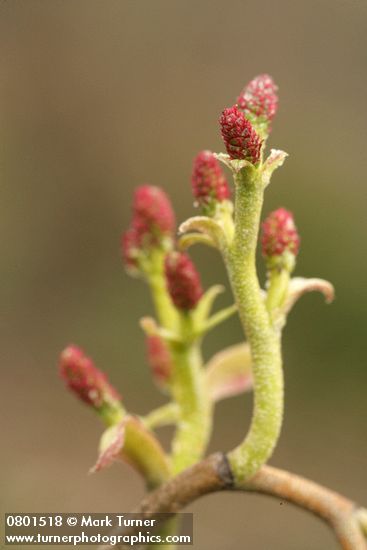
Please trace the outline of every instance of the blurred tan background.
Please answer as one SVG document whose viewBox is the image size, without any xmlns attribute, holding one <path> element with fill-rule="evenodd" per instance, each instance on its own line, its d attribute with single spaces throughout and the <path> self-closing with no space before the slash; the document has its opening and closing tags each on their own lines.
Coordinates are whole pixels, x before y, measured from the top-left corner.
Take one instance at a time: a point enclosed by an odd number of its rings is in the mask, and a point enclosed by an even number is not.
<svg viewBox="0 0 367 550">
<path fill-rule="evenodd" d="M 232 104 L 245 82 L 260 72 L 270 72 L 279 84 L 281 101 L 270 144 L 291 154 L 267 192 L 265 212 L 282 205 L 294 211 L 303 240 L 297 275 L 326 277 L 335 283 L 338 298 L 332 306 L 325 306 L 320 296 L 306 296 L 292 314 L 284 338 L 287 393 L 284 431 L 272 463 L 302 473 L 367 504 L 366 370 L 366 174 L 367 2 L 354 0 L 263 1 L 121 0 L 4 0 L 0 2 L 0 164 L 2 441 L 0 478 L 1 512 L 94 511 L 127 512 L 144 493 L 140 479 L 126 466 L 117 465 L 98 475 L 87 477 L 102 428 L 92 413 L 65 391 L 55 369 L 61 349 L 70 342 L 82 345 L 121 390 L 128 409 L 141 414 L 164 401 L 152 384 L 145 361 L 138 318 L 152 309 L 142 284 L 125 276 L 119 252 L 120 233 L 128 224 L 131 195 L 135 186 L 144 182 L 161 185 L 171 194 L 180 221 L 193 213 L 189 181 L 193 156 L 202 148 L 222 150 L 217 121 L 221 109 Z M 209 497 L 195 504 L 195 549 L 321 550 L 338 548 L 332 536 L 319 521 L 286 505 L 260 497 L 227 494 Z M 219 405 L 211 450 L 229 449 L 243 437 L 249 421 L 252 399 L 247 395 Z M 221 261 L 214 252 L 199 247 L 192 253 L 202 272 L 205 285 L 226 281 Z M 213 333 L 205 343 L 205 356 L 243 337 L 235 319 Z M 230 303 L 229 292 L 221 303 Z M 169 431 L 162 436 L 167 444 Z"/>
</svg>

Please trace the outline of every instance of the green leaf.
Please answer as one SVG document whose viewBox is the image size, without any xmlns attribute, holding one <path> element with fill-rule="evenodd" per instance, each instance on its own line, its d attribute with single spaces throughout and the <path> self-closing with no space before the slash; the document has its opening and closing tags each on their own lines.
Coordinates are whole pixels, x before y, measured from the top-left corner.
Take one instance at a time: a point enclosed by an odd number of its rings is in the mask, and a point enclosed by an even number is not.
<svg viewBox="0 0 367 550">
<path fill-rule="evenodd" d="M 330 303 L 334 300 L 335 294 L 334 288 L 332 284 L 325 280 L 317 278 L 309 278 L 295 277 L 290 280 L 288 295 L 285 301 L 284 307 L 282 309 L 282 313 L 288 314 L 296 302 L 306 293 L 314 291 L 320 292 L 324 295 L 326 303 Z"/>
<path fill-rule="evenodd" d="M 90 471 L 93 473 L 109 466 L 117 460 L 123 459 L 136 469 L 145 479 L 148 488 L 155 488 L 170 477 L 170 464 L 167 456 L 157 438 L 148 429 L 141 420 L 136 417 L 127 414 L 124 419 L 117 425 L 110 427 L 104 433 L 101 438 L 99 449 L 99 455 L 96 463 Z"/>
<path fill-rule="evenodd" d="M 195 319 L 195 323 L 199 326 L 205 322 L 208 317 L 213 306 L 215 300 L 218 296 L 224 292 L 225 288 L 223 285 L 215 285 L 211 287 L 204 293 L 196 307 L 194 314 Z"/>
<path fill-rule="evenodd" d="M 178 244 L 178 248 L 183 251 L 196 244 L 204 244 L 211 247 L 217 248 L 217 244 L 208 234 L 198 233 L 187 233 L 179 237 Z"/>
<path fill-rule="evenodd" d="M 102 435 L 99 446 L 99 452 L 97 460 L 94 466 L 89 471 L 90 474 L 95 473 L 112 465 L 117 460 L 121 459 L 121 451 L 123 447 L 125 439 L 125 432 L 126 416 L 119 424 L 109 427 Z"/>
<path fill-rule="evenodd" d="M 251 390 L 253 382 L 251 366 L 252 364 L 250 346 L 246 343 L 242 343 L 230 347 L 214 355 L 207 365 L 205 374 L 207 387 L 212 400 L 217 401 Z"/>
<path fill-rule="evenodd" d="M 225 234 L 222 227 L 218 222 L 211 218 L 204 216 L 196 216 L 190 218 L 181 224 L 179 228 L 179 233 L 182 234 L 190 233 L 195 231 L 208 237 L 214 244 L 218 248 L 220 248 L 222 243 L 225 241 Z"/>
<path fill-rule="evenodd" d="M 154 429 L 158 427 L 175 424 L 179 421 L 180 417 L 180 410 L 178 404 L 174 402 L 170 402 L 155 409 L 142 418 L 143 423 L 150 429 Z"/>
</svg>

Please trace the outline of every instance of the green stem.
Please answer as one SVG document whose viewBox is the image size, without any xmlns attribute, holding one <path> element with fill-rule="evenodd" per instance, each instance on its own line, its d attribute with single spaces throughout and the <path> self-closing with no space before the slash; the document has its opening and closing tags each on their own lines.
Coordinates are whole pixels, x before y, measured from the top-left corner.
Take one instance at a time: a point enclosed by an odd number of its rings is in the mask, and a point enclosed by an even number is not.
<svg viewBox="0 0 367 550">
<path fill-rule="evenodd" d="M 182 330 L 186 334 L 185 343 L 172 345 L 171 348 L 175 367 L 172 386 L 173 397 L 180 408 L 180 418 L 172 445 L 172 466 L 174 475 L 201 459 L 205 451 L 210 436 L 212 420 L 211 415 L 212 409 L 206 386 L 199 343 L 197 341 L 191 342 L 189 337 L 190 327 L 190 320 L 183 317 Z"/>
<path fill-rule="evenodd" d="M 272 269 L 268 274 L 269 287 L 268 288 L 266 300 L 266 306 L 270 316 L 274 310 L 282 306 L 287 295 L 287 291 L 289 286 L 290 274 L 287 269 Z"/>
<path fill-rule="evenodd" d="M 229 318 L 233 315 L 238 312 L 237 304 L 233 305 L 221 310 L 215 314 L 210 317 L 202 327 L 200 331 L 201 334 L 209 332 L 211 330 L 221 323 Z"/>
<path fill-rule="evenodd" d="M 171 402 L 156 409 L 155 409 L 149 413 L 144 417 L 143 416 L 142 420 L 147 428 L 154 429 L 158 427 L 174 424 L 178 421 L 180 413 L 177 403 Z"/>
<path fill-rule="evenodd" d="M 147 279 L 152 295 L 152 297 L 158 319 L 161 325 L 166 328 L 173 329 L 177 325 L 178 319 L 177 313 L 173 305 L 167 290 L 164 272 L 164 254 L 160 251 L 156 251 L 154 257 L 152 253 L 151 263 L 152 261 L 151 268 L 147 275 Z"/>
<path fill-rule="evenodd" d="M 262 295 L 256 271 L 256 248 L 263 197 L 263 186 L 260 173 L 256 169 L 245 168 L 235 178 L 236 190 L 235 233 L 233 241 L 225 252 L 226 262 L 241 321 L 251 347 L 254 383 L 254 409 L 250 429 L 244 441 L 229 454 L 229 460 L 235 476 L 238 482 L 252 477 L 271 455 L 279 437 L 283 413 L 283 382 L 280 337 L 273 329 Z"/>
<path fill-rule="evenodd" d="M 120 402 L 116 402 L 112 404 L 106 403 L 97 411 L 103 422 L 108 426 L 112 426 L 119 423 L 123 419 L 126 414 L 126 411 Z"/>
</svg>

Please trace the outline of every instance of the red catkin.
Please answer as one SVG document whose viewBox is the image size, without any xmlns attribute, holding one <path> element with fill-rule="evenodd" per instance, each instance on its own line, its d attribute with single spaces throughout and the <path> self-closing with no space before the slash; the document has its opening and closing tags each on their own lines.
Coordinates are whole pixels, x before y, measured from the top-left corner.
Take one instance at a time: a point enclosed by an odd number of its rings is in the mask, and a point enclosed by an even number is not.
<svg viewBox="0 0 367 550">
<path fill-rule="evenodd" d="M 187 311 L 195 308 L 203 293 L 199 275 L 193 263 L 187 254 L 179 252 L 171 252 L 166 256 L 165 265 L 165 272 L 168 290 L 174 304 L 178 309 Z"/>
<path fill-rule="evenodd" d="M 77 395 L 84 402 L 98 409 L 100 409 L 104 404 L 118 401 L 121 399 L 119 394 L 109 382 L 106 375 L 103 372 L 96 368 L 92 360 L 84 354 L 82 350 L 76 346 L 70 345 L 61 353 L 59 365 L 59 371 L 62 378 L 71 391 Z"/>
<path fill-rule="evenodd" d="M 275 256 L 280 256 L 287 251 L 295 255 L 297 255 L 299 249 L 300 239 L 294 220 L 292 213 L 283 208 L 280 208 L 270 213 L 262 225 L 262 253 L 265 258 L 271 258 Z"/>
<path fill-rule="evenodd" d="M 160 246 L 163 240 L 168 237 L 173 239 L 175 230 L 175 215 L 170 200 L 164 191 L 158 187 L 149 185 L 144 185 L 139 187 L 135 190 L 133 202 L 133 213 L 132 222 L 129 229 L 122 235 L 121 244 L 123 258 L 127 268 L 138 268 L 138 251 L 148 251 L 154 247 Z"/>
<path fill-rule="evenodd" d="M 260 118 L 270 124 L 276 114 L 278 106 L 278 96 L 277 94 L 278 88 L 270 75 L 266 74 L 262 74 L 257 76 L 246 85 L 239 96 L 237 100 L 238 107 L 243 110 L 246 116 Z"/>
<path fill-rule="evenodd" d="M 231 159 L 245 159 L 255 164 L 259 161 L 262 141 L 252 126 L 251 122 L 245 117 L 243 113 L 236 105 L 232 107 L 224 109 L 220 118 L 221 132 L 222 136 L 227 152 Z"/>
<path fill-rule="evenodd" d="M 230 192 L 228 183 L 218 161 L 212 152 L 207 150 L 202 151 L 195 157 L 193 165 L 192 178 L 191 178 L 193 194 L 199 205 L 204 206 L 204 207 L 214 201 L 220 202 L 230 198 Z"/>
</svg>

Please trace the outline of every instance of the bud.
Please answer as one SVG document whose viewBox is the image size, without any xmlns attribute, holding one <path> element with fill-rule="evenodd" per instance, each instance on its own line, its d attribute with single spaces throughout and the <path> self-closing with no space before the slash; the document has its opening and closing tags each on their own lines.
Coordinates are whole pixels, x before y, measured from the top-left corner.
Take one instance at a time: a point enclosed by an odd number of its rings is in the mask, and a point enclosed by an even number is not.
<svg viewBox="0 0 367 550">
<path fill-rule="evenodd" d="M 221 202 L 230 197 L 230 192 L 228 184 L 224 174 L 217 160 L 212 152 L 206 150 L 199 153 L 194 160 L 192 176 L 192 187 L 194 196 L 200 206 L 206 209 L 210 208 L 216 201 Z"/>
<path fill-rule="evenodd" d="M 121 241 L 122 254 L 126 266 L 128 270 L 139 270 L 139 256 L 141 252 L 148 253 L 155 247 L 160 247 L 168 241 L 173 241 L 175 226 L 175 215 L 169 199 L 163 190 L 158 187 L 148 185 L 144 185 L 137 188 L 134 194 L 133 205 L 133 216 L 131 226 L 123 235 Z"/>
<path fill-rule="evenodd" d="M 262 141 L 252 126 L 250 121 L 246 119 L 242 111 L 240 111 L 236 105 L 232 107 L 224 109 L 220 118 L 221 131 L 222 137 L 228 153 L 231 159 L 244 159 L 256 164 L 259 160 Z"/>
<path fill-rule="evenodd" d="M 111 384 L 109 383 L 106 375 L 95 367 L 92 360 L 86 356 L 80 348 L 72 345 L 66 348 L 62 353 L 60 358 L 59 369 L 61 376 L 70 390 L 74 392 L 81 400 L 95 408 L 100 409 L 105 405 L 115 404 L 120 401 L 121 397 Z"/>
<path fill-rule="evenodd" d="M 187 254 L 179 252 L 171 252 L 166 256 L 165 265 L 165 271 L 168 290 L 174 305 L 179 309 L 188 311 L 195 308 L 203 293 L 199 275 L 193 263 Z"/>
<path fill-rule="evenodd" d="M 279 209 L 270 213 L 262 225 L 262 251 L 265 258 L 269 259 L 281 256 L 288 252 L 294 256 L 296 256 L 299 249 L 300 239 L 294 221 L 292 213 L 283 208 L 279 208 Z"/>
<path fill-rule="evenodd" d="M 278 88 L 270 75 L 262 74 L 256 77 L 248 83 L 242 91 L 237 100 L 237 104 L 244 112 L 247 117 L 255 123 L 265 123 L 268 128 L 276 113 L 278 106 L 278 99 L 277 92 Z"/>
<path fill-rule="evenodd" d="M 151 335 L 146 338 L 147 357 L 149 365 L 152 371 L 153 376 L 158 385 L 164 385 L 168 382 L 172 372 L 172 361 L 170 351 L 165 341 L 160 337 L 155 335 Z"/>
<path fill-rule="evenodd" d="M 150 246 L 155 244 L 159 244 L 163 236 L 173 236 L 175 229 L 175 216 L 169 199 L 165 192 L 158 187 L 148 185 L 144 185 L 137 188 L 134 194 L 133 207 L 133 220 L 132 225 L 136 232 L 141 244 Z"/>
</svg>

